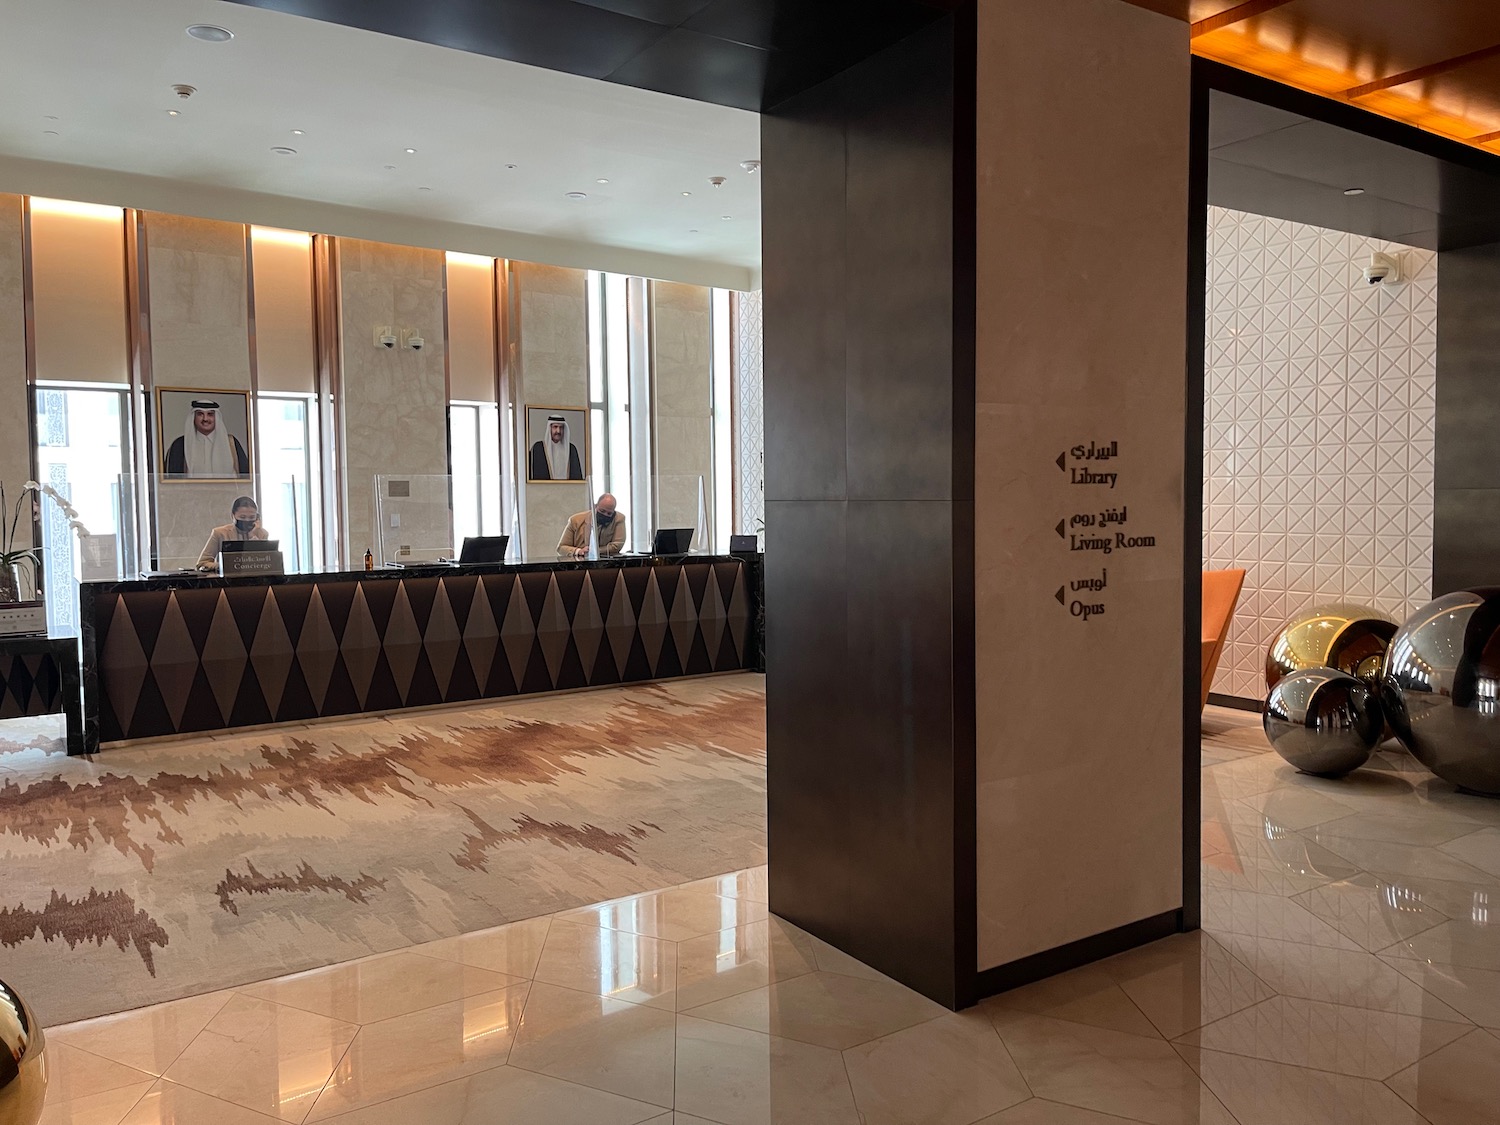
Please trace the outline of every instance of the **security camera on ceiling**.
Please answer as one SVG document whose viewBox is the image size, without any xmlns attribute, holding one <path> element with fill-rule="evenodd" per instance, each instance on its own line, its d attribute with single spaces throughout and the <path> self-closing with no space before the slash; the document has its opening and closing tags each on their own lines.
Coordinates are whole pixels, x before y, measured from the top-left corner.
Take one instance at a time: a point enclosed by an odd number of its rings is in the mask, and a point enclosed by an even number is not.
<svg viewBox="0 0 1500 1125">
<path fill-rule="evenodd" d="M 398 338 L 390 326 L 375 326 L 374 331 L 374 343 L 376 347 L 386 350 L 394 350 L 398 343 Z"/>
<path fill-rule="evenodd" d="M 1363 270 L 1363 277 L 1367 285 L 1392 285 L 1400 283 L 1403 279 L 1400 260 L 1398 256 L 1377 252 L 1372 254 L 1369 263 Z"/>
<path fill-rule="evenodd" d="M 421 351 L 425 346 L 425 340 L 417 330 L 408 328 L 402 330 L 401 338 L 403 346 L 414 351 Z"/>
</svg>

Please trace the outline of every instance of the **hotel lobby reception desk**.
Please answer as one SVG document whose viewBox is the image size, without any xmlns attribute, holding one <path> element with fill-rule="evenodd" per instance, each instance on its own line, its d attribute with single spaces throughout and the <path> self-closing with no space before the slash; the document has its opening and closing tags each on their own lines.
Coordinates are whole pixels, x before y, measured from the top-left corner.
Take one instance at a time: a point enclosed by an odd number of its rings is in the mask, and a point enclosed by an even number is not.
<svg viewBox="0 0 1500 1125">
<path fill-rule="evenodd" d="M 243 578 L 195 577 L 83 584 L 81 595 L 85 751 L 107 743 L 630 682 L 759 667 L 758 560 L 705 556 L 671 560 L 636 557 L 495 567 L 434 566 L 429 568 Z"/>
</svg>

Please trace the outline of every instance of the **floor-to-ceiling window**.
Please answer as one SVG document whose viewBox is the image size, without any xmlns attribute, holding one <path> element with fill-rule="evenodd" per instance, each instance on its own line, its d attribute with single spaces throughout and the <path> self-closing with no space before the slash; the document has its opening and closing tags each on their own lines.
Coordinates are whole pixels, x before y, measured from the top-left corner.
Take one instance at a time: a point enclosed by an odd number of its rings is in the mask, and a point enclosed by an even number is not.
<svg viewBox="0 0 1500 1125">
<path fill-rule="evenodd" d="M 262 494 L 258 499 L 264 527 L 278 540 L 288 569 L 303 572 L 322 570 L 322 528 L 320 467 L 313 395 L 262 394 L 257 397 L 257 433 Z"/>
<path fill-rule="evenodd" d="M 116 385 L 44 383 L 36 387 L 36 423 L 39 483 L 50 485 L 73 505 L 89 535 L 75 536 L 60 508 L 49 500 L 40 500 L 41 542 L 43 550 L 42 584 L 51 629 L 65 631 L 76 627 L 77 581 L 134 577 L 139 562 L 134 556 L 129 511 L 132 493 L 128 474 L 130 454 L 127 389 Z"/>
<path fill-rule="evenodd" d="M 502 481 L 498 406 L 492 402 L 455 402 L 449 406 L 449 431 L 454 531 L 456 543 L 460 545 L 465 537 L 502 534 L 506 532 L 502 516 Z"/>
</svg>

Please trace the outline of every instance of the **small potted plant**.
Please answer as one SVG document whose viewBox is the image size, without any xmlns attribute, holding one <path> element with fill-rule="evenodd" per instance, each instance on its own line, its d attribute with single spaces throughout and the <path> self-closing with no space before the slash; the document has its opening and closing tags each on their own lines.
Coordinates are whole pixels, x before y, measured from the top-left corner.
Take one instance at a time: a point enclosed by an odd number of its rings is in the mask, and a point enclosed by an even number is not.
<svg viewBox="0 0 1500 1125">
<path fill-rule="evenodd" d="M 35 564 L 40 561 L 41 546 L 16 547 L 16 538 L 22 510 L 29 497 L 45 495 L 57 503 L 69 521 L 69 527 L 83 537 L 88 537 L 88 529 L 80 522 L 77 510 L 50 484 L 44 485 L 29 480 L 24 485 L 12 508 L 8 503 L 3 482 L 0 482 L 0 603 L 13 603 L 23 600 L 21 596 L 22 586 L 18 565 L 24 560 Z M 2 518 L 5 510 L 12 510 L 12 518 L 8 523 Z"/>
</svg>

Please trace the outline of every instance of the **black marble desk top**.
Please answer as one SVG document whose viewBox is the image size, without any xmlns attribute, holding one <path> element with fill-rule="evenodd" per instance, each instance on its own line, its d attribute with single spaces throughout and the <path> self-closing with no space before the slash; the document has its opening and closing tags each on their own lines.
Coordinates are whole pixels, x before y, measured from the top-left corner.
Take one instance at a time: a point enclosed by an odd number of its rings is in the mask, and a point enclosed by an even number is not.
<svg viewBox="0 0 1500 1125">
<path fill-rule="evenodd" d="M 87 582 L 82 584 L 90 594 L 119 593 L 181 589 L 235 588 L 358 581 L 370 581 L 486 574 L 635 568 L 658 565 L 684 565 L 747 560 L 745 556 L 698 554 L 682 556 L 659 556 L 630 554 L 590 560 L 546 559 L 499 565 L 436 564 L 425 566 L 378 568 L 372 571 L 358 570 L 246 576 L 227 578 L 216 575 L 161 575 L 136 580 Z"/>
</svg>

